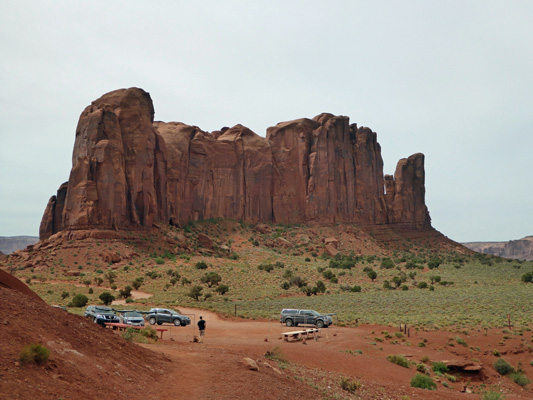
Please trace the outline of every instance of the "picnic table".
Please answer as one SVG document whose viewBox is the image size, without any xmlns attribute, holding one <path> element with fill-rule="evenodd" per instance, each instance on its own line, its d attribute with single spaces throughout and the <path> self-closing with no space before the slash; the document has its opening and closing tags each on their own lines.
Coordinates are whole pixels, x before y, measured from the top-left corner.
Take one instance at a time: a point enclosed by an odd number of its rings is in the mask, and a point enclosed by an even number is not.
<svg viewBox="0 0 533 400">
<path fill-rule="evenodd" d="M 106 328 L 108 326 L 118 330 L 123 331 L 129 328 L 139 329 L 143 329 L 145 327 L 141 326 L 132 325 L 121 323 L 105 323 Z M 163 333 L 169 330 L 165 328 L 153 328 L 158 332 L 160 332 L 160 339 L 163 339 Z"/>
<path fill-rule="evenodd" d="M 311 328 L 307 329 L 287 332 L 282 333 L 283 336 L 285 341 L 289 341 L 290 339 L 295 340 L 312 337 L 319 336 L 319 329 L 317 328 Z"/>
</svg>

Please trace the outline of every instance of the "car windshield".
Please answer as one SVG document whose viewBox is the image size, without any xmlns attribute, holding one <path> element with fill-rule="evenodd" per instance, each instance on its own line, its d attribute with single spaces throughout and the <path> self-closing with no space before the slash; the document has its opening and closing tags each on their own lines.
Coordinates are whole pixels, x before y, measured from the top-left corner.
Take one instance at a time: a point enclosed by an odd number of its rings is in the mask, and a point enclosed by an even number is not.
<svg viewBox="0 0 533 400">
<path fill-rule="evenodd" d="M 124 313 L 124 317 L 129 318 L 142 318 L 142 315 L 140 313 L 136 312 L 126 312 L 128 313 Z"/>
<path fill-rule="evenodd" d="M 311 315 L 316 316 L 320 316 L 321 314 L 316 311 L 312 310 L 310 312 Z"/>
<path fill-rule="evenodd" d="M 112 309 L 108 307 L 95 307 L 94 311 L 97 312 L 108 312 L 106 313 L 112 312 Z"/>
</svg>

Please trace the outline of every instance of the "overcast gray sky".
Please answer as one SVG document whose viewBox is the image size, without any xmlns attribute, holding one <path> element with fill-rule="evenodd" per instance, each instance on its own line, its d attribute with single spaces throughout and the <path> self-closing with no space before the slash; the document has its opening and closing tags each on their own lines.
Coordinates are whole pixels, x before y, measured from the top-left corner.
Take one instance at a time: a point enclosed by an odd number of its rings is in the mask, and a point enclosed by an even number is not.
<svg viewBox="0 0 533 400">
<path fill-rule="evenodd" d="M 533 156 L 533 1 L 526 0 L 278 1 L 60 1 L 1 0 L 0 13 L 0 236 L 36 235 L 48 199 L 69 176 L 76 124 L 83 109 L 100 95 L 119 88 L 140 87 L 151 93 L 158 121 L 180 121 L 209 131 L 241 123 L 265 137 L 266 128 L 280 122 L 327 112 L 349 116 L 351 121 L 376 131 L 382 148 L 385 173 L 393 174 L 397 161 L 419 151 L 426 155 L 426 200 L 435 228 L 456 241 L 501 241 L 533 235 Z"/>
</svg>

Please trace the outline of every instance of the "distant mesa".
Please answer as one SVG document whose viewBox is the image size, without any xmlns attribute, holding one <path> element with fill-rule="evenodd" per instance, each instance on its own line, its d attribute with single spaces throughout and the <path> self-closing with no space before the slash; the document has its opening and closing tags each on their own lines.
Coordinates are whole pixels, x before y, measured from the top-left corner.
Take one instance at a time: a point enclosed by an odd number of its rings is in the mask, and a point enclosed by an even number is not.
<svg viewBox="0 0 533 400">
<path fill-rule="evenodd" d="M 0 253 L 9 254 L 13 253 L 17 250 L 21 250 L 26 248 L 27 246 L 32 245 L 38 242 L 40 238 L 33 236 L 7 236 L 5 237 L 0 237 Z"/>
<path fill-rule="evenodd" d="M 525 260 L 529 261 L 533 260 L 533 236 L 528 236 L 518 240 L 512 240 L 505 242 L 473 242 L 461 243 L 466 247 L 474 251 L 481 253 L 493 255 L 505 258 Z"/>
<path fill-rule="evenodd" d="M 82 113 L 77 126 L 70 177 L 49 200 L 40 227 L 40 238 L 45 239 L 62 230 L 95 228 L 118 229 L 151 228 L 155 222 L 183 226 L 190 221 L 214 218 L 281 224 L 316 224 L 355 223 L 365 225 L 387 225 L 416 230 L 432 229 L 425 201 L 424 154 L 418 153 L 399 161 L 394 176 L 383 174 L 383 163 L 376 133 L 368 128 L 350 124 L 348 117 L 323 113 L 311 119 L 304 118 L 281 123 L 267 129 L 266 137 L 262 137 L 241 125 L 210 132 L 178 122 L 154 122 L 154 107 L 149 93 L 137 88 L 115 90 L 92 102 Z"/>
</svg>

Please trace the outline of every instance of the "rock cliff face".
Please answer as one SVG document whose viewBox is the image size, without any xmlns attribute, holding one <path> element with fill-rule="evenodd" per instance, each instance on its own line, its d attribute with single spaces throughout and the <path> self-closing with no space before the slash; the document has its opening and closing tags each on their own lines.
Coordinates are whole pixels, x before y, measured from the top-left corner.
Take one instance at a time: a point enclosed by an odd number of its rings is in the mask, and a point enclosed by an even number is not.
<svg viewBox="0 0 533 400">
<path fill-rule="evenodd" d="M 155 222 L 183 225 L 192 220 L 218 218 L 287 224 L 300 223 L 326 224 L 340 222 L 376 225 L 393 224 L 415 229 L 430 228 L 430 218 L 425 204 L 424 171 L 424 155 L 416 154 L 399 162 L 394 176 L 383 176 L 383 162 L 376 134 L 369 129 L 350 124 L 348 117 L 322 114 L 312 119 L 302 119 L 281 123 L 268 129 L 266 139 L 240 125 L 210 133 L 203 131 L 197 127 L 175 122 L 153 122 L 154 108 L 149 94 L 141 89 L 132 88 L 118 90 L 102 96 L 83 111 L 77 127 L 70 178 L 49 201 L 41 223 L 40 232 L 41 240 L 62 229 L 81 229 L 93 227 L 123 229 L 150 227 Z"/>
<path fill-rule="evenodd" d="M 527 260 L 533 260 L 533 236 L 528 236 L 518 240 L 513 240 L 506 242 L 477 242 L 461 243 L 466 247 L 474 251 L 481 253 L 494 255 L 505 258 Z"/>
</svg>

